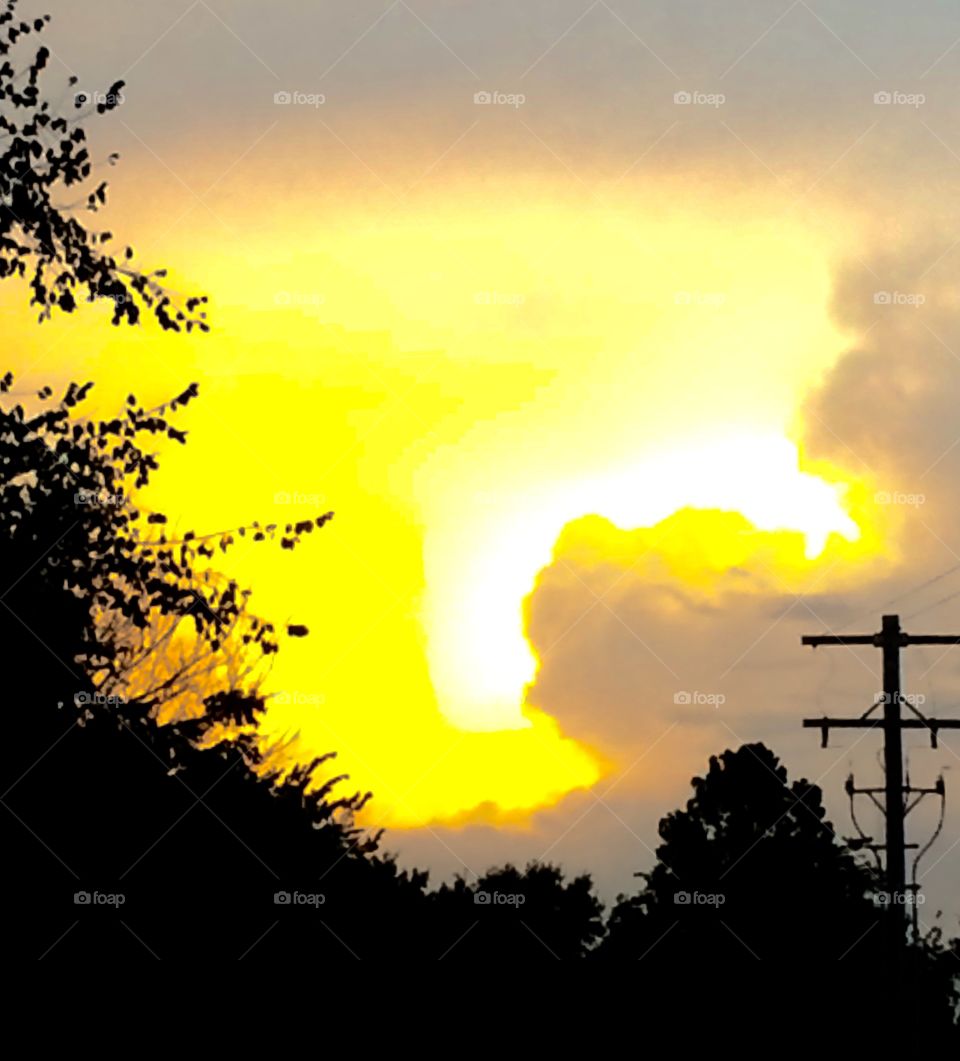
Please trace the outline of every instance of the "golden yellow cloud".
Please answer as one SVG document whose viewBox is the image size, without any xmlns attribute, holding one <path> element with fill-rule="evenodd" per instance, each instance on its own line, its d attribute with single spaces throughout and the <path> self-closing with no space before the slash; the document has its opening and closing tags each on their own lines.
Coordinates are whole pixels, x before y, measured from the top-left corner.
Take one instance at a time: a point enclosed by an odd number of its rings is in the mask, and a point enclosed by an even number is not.
<svg viewBox="0 0 960 1061">
<path fill-rule="evenodd" d="M 539 182 L 449 186 L 440 197 L 372 203 L 344 186 L 337 201 L 251 186 L 215 202 L 214 217 L 196 207 L 187 226 L 169 225 L 174 202 L 159 196 L 144 215 L 122 217 L 114 227 L 139 230 L 151 257 L 179 265 L 178 284 L 210 291 L 214 334 L 191 339 L 109 330 L 95 309 L 39 330 L 11 311 L 11 334 L 31 382 L 58 373 L 97 379 L 103 409 L 130 391 L 154 401 L 199 379 L 202 400 L 188 411 L 189 447 L 168 453 L 150 501 L 200 529 L 214 529 L 256 518 L 281 521 L 334 509 L 338 517 L 309 546 L 290 555 L 250 549 L 224 562 L 254 590 L 259 611 L 308 625 L 312 637 L 284 647 L 271 678 L 270 732 L 277 737 L 297 733 L 304 757 L 334 749 L 354 785 L 375 791 L 368 820 L 404 828 L 437 821 L 510 820 L 596 782 L 606 767 L 600 753 L 564 735 L 549 713 L 523 702 L 537 665 L 523 629 L 523 602 L 567 521 L 596 512 L 623 527 L 648 526 L 687 506 L 735 508 L 759 530 L 794 530 L 773 560 L 786 571 L 858 534 L 842 490 L 804 471 L 786 435 L 799 394 L 830 364 L 842 341 L 828 317 L 830 239 L 737 194 L 696 208 L 667 186 L 611 193 L 606 203 L 572 203 Z M 685 578 L 691 566 L 739 563 L 733 539 L 706 522 L 677 537 L 667 561 Z"/>
</svg>

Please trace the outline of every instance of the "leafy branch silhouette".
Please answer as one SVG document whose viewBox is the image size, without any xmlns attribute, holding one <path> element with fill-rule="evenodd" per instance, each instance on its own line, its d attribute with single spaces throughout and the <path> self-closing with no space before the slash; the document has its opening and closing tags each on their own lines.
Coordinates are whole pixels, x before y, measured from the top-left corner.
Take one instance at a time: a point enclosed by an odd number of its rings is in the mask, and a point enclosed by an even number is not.
<svg viewBox="0 0 960 1061">
<path fill-rule="evenodd" d="M 133 265 L 134 251 L 129 245 L 117 254 L 111 252 L 112 232 L 88 228 L 74 216 L 77 209 L 96 214 L 106 205 L 108 184 L 104 179 L 91 186 L 94 168 L 83 123 L 87 118 L 112 112 L 123 100 L 124 83 L 118 80 L 103 93 L 75 93 L 70 108 L 64 96 L 54 101 L 41 91 L 51 52 L 46 46 L 38 45 L 19 70 L 10 62 L 46 29 L 50 16 L 21 21 L 17 15 L 19 0 L 8 0 L 0 17 L 0 266 L 0 279 L 16 276 L 27 280 L 31 291 L 30 305 L 38 306 L 40 321 L 50 318 L 54 310 L 73 313 L 84 290 L 87 302 L 102 300 L 112 304 L 112 324 L 137 324 L 143 310 L 149 311 L 166 331 L 209 331 L 204 308 L 208 297 L 195 295 L 180 300 L 164 286 L 166 269 L 143 271 Z M 59 205 L 54 198 L 63 190 L 77 197 L 74 202 Z M 71 75 L 66 91 L 74 90 L 78 79 Z M 120 155 L 108 155 L 107 165 L 116 165 Z"/>
</svg>

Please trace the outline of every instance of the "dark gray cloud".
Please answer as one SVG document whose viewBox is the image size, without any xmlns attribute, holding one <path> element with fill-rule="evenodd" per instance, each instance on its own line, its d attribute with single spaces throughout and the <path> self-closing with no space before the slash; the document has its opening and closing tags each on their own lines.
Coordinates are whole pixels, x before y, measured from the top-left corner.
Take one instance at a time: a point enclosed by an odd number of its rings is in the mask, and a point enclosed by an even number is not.
<svg viewBox="0 0 960 1061">
<path fill-rule="evenodd" d="M 841 784 L 848 770 L 879 782 L 878 744 L 873 738 L 842 735 L 821 751 L 818 733 L 799 729 L 802 716 L 864 713 L 879 692 L 879 658 L 874 649 L 813 651 L 800 647 L 800 634 L 828 630 L 873 631 L 882 612 L 899 611 L 908 629 L 960 633 L 960 327 L 957 248 L 949 237 L 912 235 L 876 254 L 867 252 L 837 275 L 834 304 L 837 321 L 859 336 L 803 406 L 804 444 L 811 456 L 826 458 L 876 488 L 867 509 L 887 537 L 890 558 L 860 567 L 854 580 L 846 567 L 815 569 L 808 585 L 787 591 L 762 554 L 728 571 L 707 591 L 670 575 L 646 532 L 617 532 L 593 517 L 567 527 L 527 606 L 528 633 L 542 660 L 528 699 L 559 719 L 566 732 L 597 747 L 614 761 L 615 813 L 603 805 L 590 813 L 623 822 L 619 841 L 630 850 L 632 831 L 654 846 L 652 826 L 660 810 L 683 803 L 688 777 L 702 769 L 707 755 L 748 740 L 763 740 L 781 755 L 791 772 L 820 782 L 839 833 L 853 833 Z M 927 715 L 957 714 L 960 697 L 960 654 L 955 650 L 913 648 L 905 655 L 905 683 Z M 949 814 L 957 820 L 960 742 L 948 739 L 937 752 L 920 737 L 907 742 L 914 781 L 928 785 L 940 770 L 948 779 Z M 950 880 L 960 868 L 955 823 L 926 859 L 923 882 L 933 903 L 956 913 Z M 538 819 L 538 842 L 573 815 L 560 808 Z M 926 810 L 912 825 L 923 840 L 935 823 Z M 668 755 L 673 782 L 651 764 Z M 677 703 L 677 693 L 692 694 L 693 703 Z M 600 878 L 609 887 L 607 868 L 601 860 Z M 875 832 L 881 823 L 864 815 Z"/>
<path fill-rule="evenodd" d="M 906 11 L 895 0 L 864 6 L 767 0 L 711 5 L 698 0 L 493 2 L 357 0 L 351 4 L 194 0 L 152 6 L 109 0 L 81 6 L 54 0 L 52 41 L 59 61 L 87 83 L 127 78 L 129 100 L 118 117 L 162 156 L 202 146 L 239 154 L 278 119 L 267 146 L 295 142 L 310 164 L 358 165 L 325 124 L 377 171 L 411 160 L 429 163 L 469 130 L 448 161 L 470 168 L 503 154 L 533 170 L 639 176 L 687 169 L 695 159 L 709 181 L 735 178 L 774 183 L 795 195 L 836 191 L 869 201 L 895 183 L 901 207 L 928 194 L 931 167 L 956 173 L 957 54 L 948 47 L 960 34 L 960 15 L 928 0 Z M 323 108 L 273 106 L 277 90 L 326 95 Z M 522 107 L 474 105 L 478 90 L 525 96 Z M 889 104 L 874 103 L 877 92 L 891 96 Z M 692 97 L 687 105 L 674 102 L 677 93 Z M 146 150 L 134 139 L 129 151 Z"/>
</svg>

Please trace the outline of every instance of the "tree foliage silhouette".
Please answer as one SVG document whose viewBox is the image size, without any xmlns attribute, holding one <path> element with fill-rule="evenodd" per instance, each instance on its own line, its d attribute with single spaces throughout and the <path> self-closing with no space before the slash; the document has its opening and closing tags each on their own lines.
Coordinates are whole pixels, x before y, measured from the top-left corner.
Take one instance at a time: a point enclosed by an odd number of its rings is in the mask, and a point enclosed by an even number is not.
<svg viewBox="0 0 960 1061">
<path fill-rule="evenodd" d="M 0 597 L 0 629 L 8 674 L 2 764 L 4 850 L 15 871 L 5 885 L 11 953 L 38 957 L 74 921 L 66 953 L 126 952 L 239 956 L 276 922 L 317 914 L 317 905 L 283 904 L 283 895 L 325 895 L 324 916 L 271 933 L 261 953 L 300 951 L 314 934 L 319 949 L 369 953 L 408 944 L 417 920 L 400 909 L 423 898 L 424 875 L 399 873 L 391 860 L 376 854 L 377 838 L 352 824 L 367 796 L 343 795 L 325 757 L 292 769 L 265 746 L 258 730 L 264 707 L 257 663 L 270 658 L 279 646 L 276 628 L 249 612 L 247 591 L 216 573 L 211 561 L 246 537 L 292 549 L 331 517 L 278 526 L 254 524 L 214 534 L 167 536 L 165 516 L 141 510 L 134 501 L 159 466 L 149 445 L 162 438 L 185 442 L 171 415 L 197 396 L 195 385 L 158 409 L 143 409 L 132 396 L 118 416 L 100 421 L 82 415 L 90 387 L 72 384 L 58 402 L 45 388 L 31 413 L 20 403 L 0 409 L 0 555 L 8 581 Z M 123 895 L 126 918 L 98 924 L 95 899 L 84 909 L 83 896 Z M 158 725 L 164 711 L 174 720 Z"/>
<path fill-rule="evenodd" d="M 159 437 L 185 444 L 186 434 L 175 427 L 168 416 L 197 397 L 196 384 L 158 408 L 145 410 L 131 394 L 123 411 L 109 420 L 92 420 L 81 413 L 92 384 L 70 385 L 59 401 L 51 403 L 52 393 L 48 387 L 37 393 L 38 410 L 31 413 L 20 403 L 0 408 L 0 529 L 8 572 L 14 579 L 3 599 L 8 611 L 19 617 L 26 634 L 32 617 L 44 626 L 47 649 L 75 679 L 75 693 L 116 697 L 134 688 L 139 705 L 150 711 L 186 692 L 203 673 L 206 696 L 236 685 L 229 668 L 222 672 L 209 661 L 231 645 L 245 659 L 269 656 L 277 650 L 275 627 L 248 612 L 249 593 L 233 580 L 220 577 L 210 563 L 216 550 L 225 553 L 241 539 L 279 539 L 281 547 L 291 549 L 333 515 L 279 526 L 258 523 L 202 536 L 192 531 L 168 538 L 164 514 L 141 511 L 133 497 L 147 486 L 158 465 L 156 454 L 145 446 Z M 163 649 L 179 648 L 167 658 L 168 668 L 157 673 Z M 0 393 L 9 392 L 14 377 L 8 373 L 0 382 Z M 150 660 L 149 678 L 142 664 Z"/>
<path fill-rule="evenodd" d="M 248 591 L 218 574 L 211 560 L 243 539 L 275 539 L 288 550 L 330 518 L 168 537 L 164 515 L 139 511 L 133 500 L 159 465 L 150 440 L 186 441 L 169 416 L 197 396 L 195 384 L 160 408 L 144 409 L 133 398 L 113 417 L 98 422 L 80 414 L 91 385 L 71 385 L 57 403 L 48 388 L 24 405 L 4 406 L 0 418 L 0 552 L 7 584 L 0 592 L 0 624 L 8 673 L 2 768 L 4 849 L 16 869 L 6 884 L 10 952 L 35 956 L 55 926 L 98 910 L 72 901 L 107 887 L 130 898 L 129 932 L 113 923 L 112 945 L 149 955 L 146 937 L 163 940 L 170 954 L 236 952 L 271 926 L 265 915 L 299 915 L 301 908 L 272 903 L 278 883 L 326 877 L 334 922 L 353 910 L 348 933 L 362 951 L 388 929 L 385 912 L 423 891 L 424 876 L 399 874 L 392 861 L 375 854 L 378 839 L 352 825 L 367 795 L 341 795 L 326 756 L 291 770 L 257 734 L 264 707 L 258 684 L 278 644 L 278 630 L 248 611 Z M 136 269 L 131 248 L 111 253 L 112 234 L 83 225 L 77 215 L 101 211 L 108 191 L 89 150 L 84 122 L 123 103 L 123 82 L 81 94 L 72 76 L 56 99 L 43 85 L 51 52 L 37 41 L 50 18 L 17 20 L 18 0 L 7 0 L 0 19 L 0 277 L 26 279 L 41 320 L 89 301 L 108 300 L 114 324 L 138 322 L 145 309 L 167 330 L 207 330 L 203 296 L 176 301 L 163 285 L 165 272 Z M 78 955 L 103 952 L 107 936 L 82 917 L 68 932 Z M 314 919 L 319 946 L 345 947 Z M 285 933 L 271 931 L 258 953 L 277 947 Z M 288 636 L 305 636 L 303 624 L 289 624 Z M 301 952 L 308 938 L 300 931 L 293 946 Z M 414 921 L 397 915 L 394 924 L 404 929 Z M 13 380 L 8 374 L 0 387 L 9 396 Z"/>
<path fill-rule="evenodd" d="M 765 746 L 746 745 L 711 758 L 706 776 L 693 778 L 694 794 L 684 810 L 673 812 L 661 821 L 657 862 L 639 895 L 621 900 L 613 912 L 606 949 L 610 954 L 655 946 L 662 932 L 670 932 L 663 945 L 673 951 L 702 948 L 712 956 L 741 957 L 769 948 L 775 954 L 807 951 L 836 959 L 855 944 L 871 954 L 878 912 L 869 895 L 881 882 L 838 841 L 825 817 L 821 789 L 802 780 L 788 785 L 786 770 Z"/>
<path fill-rule="evenodd" d="M 327 755 L 294 768 L 259 736 L 264 704 L 259 682 L 278 645 L 278 630 L 248 610 L 249 592 L 218 573 L 212 560 L 244 539 L 275 539 L 288 550 L 330 518 L 168 537 L 164 514 L 143 510 L 137 499 L 158 467 L 154 441 L 187 441 L 172 417 L 198 395 L 195 384 L 159 408 L 144 409 L 132 395 L 115 416 L 99 420 L 82 415 L 91 385 L 71 384 L 58 401 L 47 387 L 31 400 L 0 408 L 0 554 L 6 585 L 0 587 L 0 629 L 8 675 L 2 753 L 3 849 L 15 871 L 5 884 L 9 953 L 32 957 L 48 951 L 83 958 L 110 953 L 223 956 L 365 956 L 447 950 L 464 913 L 474 914 L 473 890 L 460 885 L 427 898 L 425 873 L 402 873 L 378 851 L 379 836 L 357 828 L 353 818 L 370 794 L 344 794 Z M 109 301 L 113 323 L 137 323 L 145 309 L 167 330 L 208 330 L 202 296 L 176 302 L 162 284 L 166 272 L 138 270 L 130 247 L 111 253 L 112 234 L 83 225 L 77 215 L 102 210 L 108 185 L 97 177 L 83 123 L 122 104 L 124 82 L 81 94 L 72 76 L 56 99 L 43 86 L 51 52 L 38 41 L 50 17 L 19 20 L 17 0 L 6 0 L 0 26 L 0 277 L 25 279 L 42 322 L 56 310 L 72 313 L 81 301 Z M 599 934 L 599 907 L 585 878 L 566 885 L 551 867 L 504 868 L 480 882 L 492 890 L 526 889 L 532 899 L 527 920 L 563 956 L 579 953 Z M 495 953 L 507 946 L 543 949 L 538 938 L 496 918 L 461 953 Z M 11 374 L 0 381 L 0 393 L 11 396 Z M 289 624 L 288 636 L 306 635 L 303 624 Z M 114 898 L 103 910 L 97 896 Z"/>
<path fill-rule="evenodd" d="M 19 0 L 7 0 L 0 18 L 0 278 L 19 277 L 28 281 L 31 291 L 30 303 L 39 307 L 40 320 L 49 318 L 54 309 L 72 313 L 80 300 L 105 300 L 112 308 L 112 323 L 138 323 L 143 308 L 154 315 L 163 328 L 176 331 L 207 330 L 204 311 L 205 295 L 176 300 L 164 286 L 165 270 L 142 271 L 133 265 L 134 251 L 127 245 L 117 256 L 109 250 L 113 237 L 109 231 L 89 229 L 75 217 L 77 210 L 96 214 L 106 203 L 107 181 L 96 179 L 83 122 L 90 117 L 107 113 L 122 103 L 124 83 L 119 81 L 99 92 L 77 92 L 77 78 L 72 76 L 56 100 L 43 91 L 43 82 L 51 51 L 39 43 L 31 50 L 31 43 L 44 31 L 50 16 L 24 20 L 18 17 Z M 119 156 L 111 153 L 106 164 L 115 165 Z"/>
<path fill-rule="evenodd" d="M 843 960 L 852 964 L 882 967 L 889 961 L 883 929 L 883 881 L 874 868 L 860 861 L 835 834 L 823 808 L 821 788 L 802 779 L 789 784 L 786 769 L 764 744 L 749 744 L 710 758 L 707 774 L 692 779 L 694 794 L 685 807 L 660 820 L 661 843 L 653 871 L 641 875 L 645 886 L 633 897 L 620 896 L 609 918 L 608 933 L 597 953 L 602 958 L 680 962 L 718 969 L 731 962 L 756 960 L 818 964 Z M 951 1009 L 958 1000 L 954 978 L 958 945 L 945 946 L 938 930 L 932 930 L 907 951 L 907 968 L 913 988 L 914 1018 L 949 1024 Z"/>
<path fill-rule="evenodd" d="M 159 440 L 187 441 L 175 424 L 175 412 L 198 395 L 195 386 L 156 409 L 144 409 L 132 397 L 118 416 L 100 421 L 83 416 L 90 387 L 71 385 L 58 401 L 45 389 L 30 412 L 20 403 L 0 408 L 0 556 L 10 581 L 0 594 L 0 629 L 9 679 L 2 757 L 2 848 L 13 871 L 4 883 L 8 953 L 12 955 L 65 957 L 253 957 L 268 960 L 418 956 L 430 959 L 581 956 L 602 932 L 601 909 L 587 877 L 567 883 L 554 866 L 493 869 L 473 887 L 460 882 L 428 895 L 426 873 L 402 871 L 379 850 L 380 835 L 357 827 L 353 818 L 368 795 L 341 793 L 346 779 L 332 772 L 329 755 L 291 769 L 258 734 L 263 708 L 257 661 L 271 659 L 280 641 L 273 626 L 249 612 L 246 591 L 217 575 L 213 562 L 247 537 L 291 549 L 330 517 L 280 527 L 255 525 L 209 535 L 167 535 L 165 518 L 135 503 L 159 467 L 151 446 Z M 522 896 L 523 906 L 497 899 Z"/>
<path fill-rule="evenodd" d="M 522 872 L 512 865 L 487 871 L 474 885 L 460 877 L 451 885 L 442 885 L 432 897 L 432 916 L 435 921 L 436 949 L 450 961 L 495 961 L 510 957 L 526 960 L 583 958 L 603 933 L 602 906 L 594 893 L 591 878 L 585 874 L 567 882 L 560 868 L 549 864 L 532 862 Z"/>
</svg>

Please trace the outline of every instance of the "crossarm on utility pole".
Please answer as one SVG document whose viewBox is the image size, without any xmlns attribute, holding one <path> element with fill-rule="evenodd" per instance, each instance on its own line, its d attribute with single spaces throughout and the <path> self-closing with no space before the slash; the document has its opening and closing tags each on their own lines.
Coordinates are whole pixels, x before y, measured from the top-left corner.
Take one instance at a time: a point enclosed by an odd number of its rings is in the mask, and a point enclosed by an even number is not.
<svg viewBox="0 0 960 1061">
<path fill-rule="evenodd" d="M 821 728 L 825 726 L 832 728 L 847 728 L 851 729 L 862 728 L 868 729 L 884 727 L 885 723 L 883 717 L 873 718 L 833 718 L 825 716 L 821 718 L 809 718 L 802 721 L 803 728 Z M 907 718 L 901 719 L 899 724 L 902 729 L 960 729 L 960 720 L 949 720 Z"/>
<path fill-rule="evenodd" d="M 869 645 L 873 646 L 877 645 L 876 635 L 806 635 L 801 637 L 802 645 L 815 647 L 819 645 Z"/>
<path fill-rule="evenodd" d="M 824 716 L 820 718 L 808 718 L 802 720 L 803 728 L 821 729 L 821 747 L 827 748 L 830 729 L 885 729 L 887 722 L 883 717 L 869 718 L 836 718 Z M 952 719 L 939 720 L 935 718 L 900 718 L 899 723 L 900 729 L 929 730 L 932 748 L 938 747 L 938 730 L 943 729 L 960 729 L 960 720 Z"/>
</svg>

